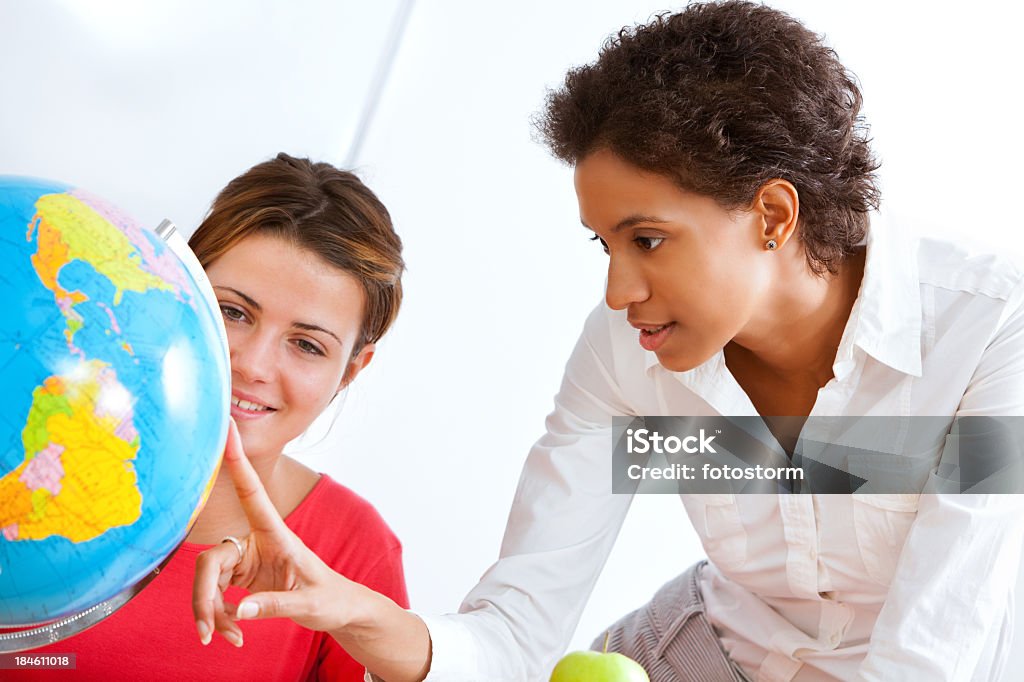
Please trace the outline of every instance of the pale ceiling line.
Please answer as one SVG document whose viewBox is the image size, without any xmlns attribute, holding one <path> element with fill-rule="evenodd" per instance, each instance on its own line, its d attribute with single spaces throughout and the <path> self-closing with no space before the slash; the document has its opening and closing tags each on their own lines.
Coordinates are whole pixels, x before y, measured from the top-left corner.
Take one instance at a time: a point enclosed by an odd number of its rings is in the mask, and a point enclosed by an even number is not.
<svg viewBox="0 0 1024 682">
<path fill-rule="evenodd" d="M 388 37 L 380 58 L 353 137 L 346 155 L 344 167 L 352 169 L 358 160 L 365 139 L 373 122 L 380 99 L 403 39 L 405 30 L 414 5 L 414 0 L 399 0 L 399 5 L 396 11 Z"/>
</svg>

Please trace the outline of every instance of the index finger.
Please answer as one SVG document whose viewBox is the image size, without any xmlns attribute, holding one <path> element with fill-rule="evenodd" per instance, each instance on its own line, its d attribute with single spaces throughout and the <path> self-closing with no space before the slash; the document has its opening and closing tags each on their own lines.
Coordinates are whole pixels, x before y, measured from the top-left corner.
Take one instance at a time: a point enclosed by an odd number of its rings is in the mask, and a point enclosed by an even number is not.
<svg viewBox="0 0 1024 682">
<path fill-rule="evenodd" d="M 252 530 L 274 531 L 282 528 L 284 523 L 269 497 L 258 475 L 244 452 L 235 422 L 232 418 L 229 422 L 229 432 L 223 460 L 234 485 L 237 495 L 249 521 Z"/>
</svg>

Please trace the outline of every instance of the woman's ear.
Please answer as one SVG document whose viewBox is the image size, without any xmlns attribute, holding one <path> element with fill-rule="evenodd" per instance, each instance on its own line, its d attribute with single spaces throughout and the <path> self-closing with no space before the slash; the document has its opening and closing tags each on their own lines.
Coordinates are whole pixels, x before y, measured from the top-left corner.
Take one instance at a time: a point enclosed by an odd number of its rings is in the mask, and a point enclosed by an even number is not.
<svg viewBox="0 0 1024 682">
<path fill-rule="evenodd" d="M 375 352 L 375 344 L 369 343 L 362 347 L 358 353 L 350 358 L 340 384 L 337 390 L 336 395 L 349 385 L 364 368 L 370 363 Z"/>
<path fill-rule="evenodd" d="M 755 196 L 752 208 L 760 214 L 763 221 L 763 233 L 760 237 L 761 241 L 766 242 L 770 240 L 775 242 L 773 249 L 782 248 L 796 232 L 799 214 L 799 196 L 795 187 L 788 181 L 781 179 L 773 179 L 763 184 Z"/>
</svg>

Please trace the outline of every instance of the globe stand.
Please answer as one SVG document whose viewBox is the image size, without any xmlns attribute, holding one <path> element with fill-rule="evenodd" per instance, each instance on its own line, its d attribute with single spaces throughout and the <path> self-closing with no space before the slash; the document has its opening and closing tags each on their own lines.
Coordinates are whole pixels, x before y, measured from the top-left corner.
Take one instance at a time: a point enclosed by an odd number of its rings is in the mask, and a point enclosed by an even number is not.
<svg viewBox="0 0 1024 682">
<path fill-rule="evenodd" d="M 0 632 L 0 654 L 15 653 L 45 646 L 66 639 L 82 632 L 110 616 L 143 590 L 166 566 L 175 552 L 172 552 L 161 564 L 139 581 L 114 596 L 79 613 L 35 628 L 13 632 Z"/>
</svg>

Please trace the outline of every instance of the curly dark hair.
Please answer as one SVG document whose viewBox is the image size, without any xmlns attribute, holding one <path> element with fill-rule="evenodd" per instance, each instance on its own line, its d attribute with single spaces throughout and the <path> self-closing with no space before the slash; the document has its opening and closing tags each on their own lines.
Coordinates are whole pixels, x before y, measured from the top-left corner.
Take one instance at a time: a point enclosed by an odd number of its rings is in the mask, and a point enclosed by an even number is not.
<svg viewBox="0 0 1024 682">
<path fill-rule="evenodd" d="M 624 28 L 605 42 L 595 62 L 569 71 L 561 88 L 548 93 L 545 109 L 535 117 L 534 125 L 555 156 L 572 165 L 596 149 L 608 149 L 639 168 L 667 176 L 684 188 L 711 197 L 730 210 L 748 205 L 764 182 L 780 177 L 796 186 L 800 199 L 799 232 L 811 271 L 837 273 L 839 265 L 865 236 L 869 211 L 878 207 L 880 199 L 875 172 L 879 166 L 870 149 L 867 127 L 859 114 L 863 99 L 854 78 L 820 37 L 781 11 L 746 1 L 692 4 L 677 14 L 660 14 L 645 25 Z"/>
</svg>

